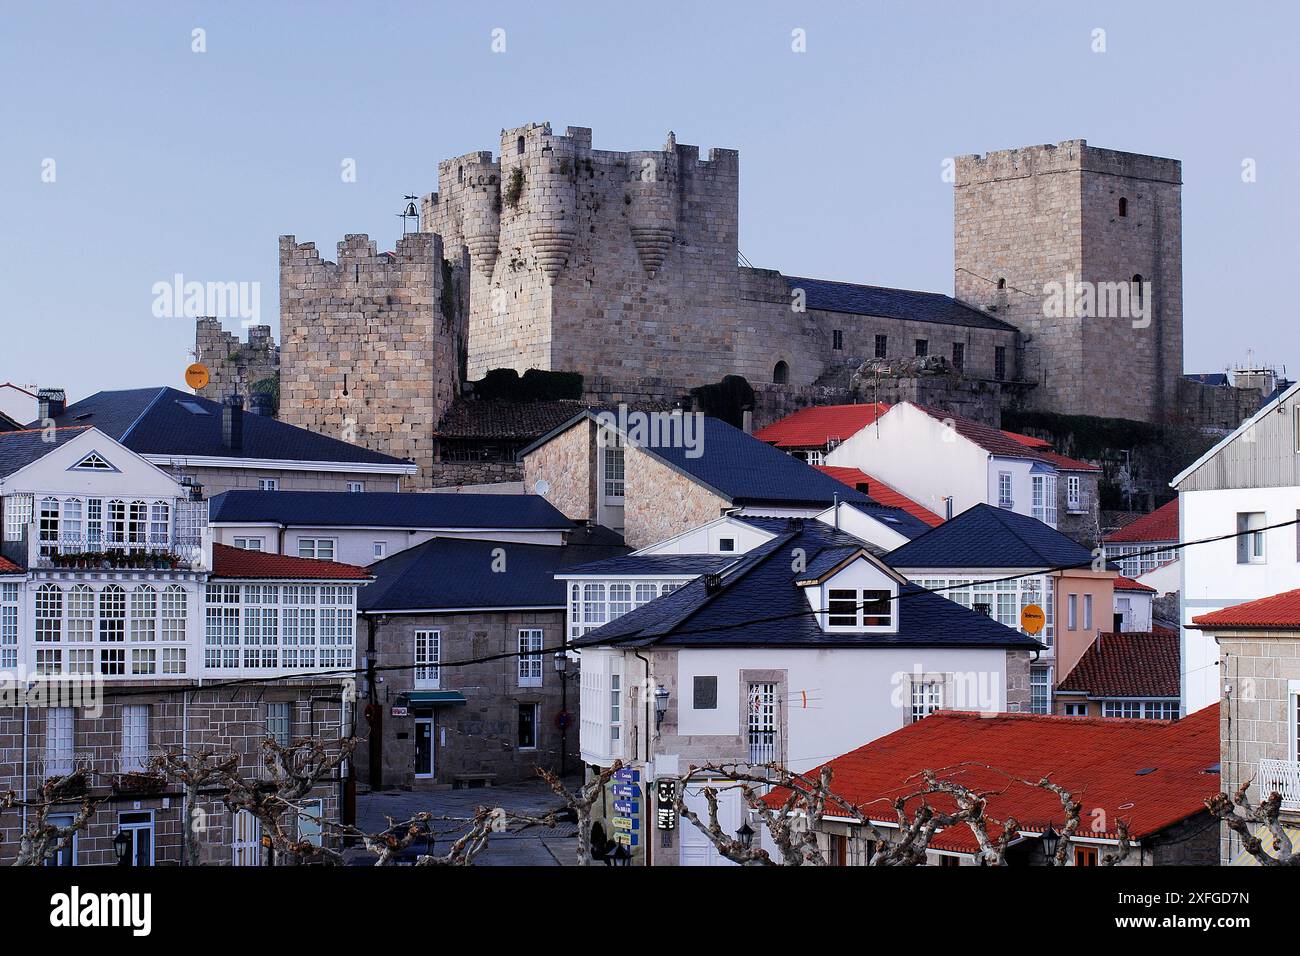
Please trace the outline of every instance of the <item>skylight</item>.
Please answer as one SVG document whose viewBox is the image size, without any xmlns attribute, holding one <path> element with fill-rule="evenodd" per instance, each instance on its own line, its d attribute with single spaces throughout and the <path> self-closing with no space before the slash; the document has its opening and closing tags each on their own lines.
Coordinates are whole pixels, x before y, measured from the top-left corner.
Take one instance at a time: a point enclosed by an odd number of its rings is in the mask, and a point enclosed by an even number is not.
<svg viewBox="0 0 1300 956">
<path fill-rule="evenodd" d="M 209 415 L 208 411 L 202 406 L 195 402 L 191 401 L 179 401 L 176 403 L 192 414 L 199 415 Z"/>
</svg>

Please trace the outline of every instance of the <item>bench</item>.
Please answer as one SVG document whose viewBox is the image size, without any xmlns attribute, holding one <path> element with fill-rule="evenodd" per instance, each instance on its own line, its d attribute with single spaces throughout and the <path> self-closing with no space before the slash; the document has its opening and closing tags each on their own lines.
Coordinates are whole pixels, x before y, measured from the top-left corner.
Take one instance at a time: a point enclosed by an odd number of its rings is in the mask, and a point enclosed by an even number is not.
<svg viewBox="0 0 1300 956">
<path fill-rule="evenodd" d="M 453 789 L 469 789 L 479 787 L 492 787 L 497 774 L 489 772 L 467 772 L 453 774 Z"/>
</svg>

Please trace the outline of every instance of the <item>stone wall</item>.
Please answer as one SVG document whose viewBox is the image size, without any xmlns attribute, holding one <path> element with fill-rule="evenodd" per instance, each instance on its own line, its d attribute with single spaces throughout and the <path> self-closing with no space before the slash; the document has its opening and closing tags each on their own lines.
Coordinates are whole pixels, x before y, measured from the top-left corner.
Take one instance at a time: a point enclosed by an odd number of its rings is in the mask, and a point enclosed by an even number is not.
<svg viewBox="0 0 1300 956">
<path fill-rule="evenodd" d="M 576 664 L 571 664 L 566 695 L 549 653 L 542 654 L 542 686 L 520 687 L 517 657 L 441 670 L 438 689 L 462 692 L 467 704 L 434 708 L 434 777 L 414 778 L 414 717 L 392 717 L 391 708 L 399 695 L 415 690 L 413 670 L 399 668 L 413 662 L 415 630 L 440 630 L 441 660 L 450 661 L 517 652 L 520 628 L 540 628 L 543 632 L 542 647 L 556 647 L 565 641 L 565 615 L 563 610 L 416 615 L 393 615 L 376 629 L 377 660 L 380 667 L 397 666 L 396 670 L 385 671 L 378 702 L 382 715 L 384 788 L 446 788 L 465 781 L 466 774 L 492 774 L 496 783 L 536 780 L 536 768 L 559 769 L 562 736 L 557 721 L 563 698 L 571 717 L 565 737 L 571 770 L 578 768 L 579 696 Z M 518 739 L 518 710 L 522 704 L 539 704 L 537 748 L 520 749 Z M 360 778 L 369 783 L 369 761 L 362 752 L 356 761 Z"/>
<path fill-rule="evenodd" d="M 249 397 L 254 387 L 266 381 L 276 381 L 279 375 L 280 357 L 279 351 L 272 339 L 270 326 L 260 325 L 247 328 L 247 342 L 241 343 L 237 336 L 224 330 L 220 318 L 197 318 L 195 360 L 206 366 L 209 372 L 209 384 L 196 392 L 200 396 L 219 402 L 236 393 L 245 397 L 245 407 L 249 407 Z"/>
<path fill-rule="evenodd" d="M 106 798 L 77 839 L 77 865 L 107 865 L 114 862 L 112 840 L 118 831 L 120 813 L 145 811 L 152 814 L 156 865 L 176 865 L 181 862 L 184 802 L 181 789 L 173 784 L 148 795 L 115 791 L 111 782 L 122 770 L 122 709 L 124 705 L 149 706 L 149 753 L 154 754 L 186 748 L 191 752 L 208 750 L 239 755 L 239 773 L 248 779 L 261 773 L 261 744 L 267 735 L 267 701 L 284 701 L 292 703 L 290 736 L 340 739 L 341 689 L 337 684 L 284 681 L 246 688 L 188 690 L 185 708 L 178 692 L 167 693 L 155 685 L 132 687 L 130 696 L 106 696 L 101 717 L 92 717 L 78 709 L 73 724 L 74 760 L 91 771 L 91 794 Z M 215 792 L 200 802 L 198 818 L 205 828 L 201 839 L 204 864 L 230 865 L 233 818 Z M 23 791 L 23 709 L 0 707 L 0 790 Z M 27 758 L 29 792 L 34 792 L 43 784 L 48 709 L 34 709 L 28 713 Z M 0 814 L 0 864 L 11 864 L 17 851 L 21 829 L 20 813 Z M 309 797 L 322 800 L 325 819 L 339 820 L 338 783 L 334 781 L 318 786 Z M 70 804 L 57 810 L 73 814 L 78 806 Z M 287 828 L 294 832 L 291 816 Z"/>
<path fill-rule="evenodd" d="M 596 426 L 589 418 L 578 423 L 535 450 L 523 459 L 523 479 L 526 493 L 539 493 L 538 481 L 545 481 L 548 486 L 544 496 L 546 500 L 570 519 L 596 521 Z"/>
<path fill-rule="evenodd" d="M 338 245 L 337 263 L 323 260 L 313 243 L 298 244 L 292 235 L 280 239 L 282 359 L 282 420 L 417 463 L 422 470 L 411 486 L 424 489 L 432 485 L 433 427 L 458 391 L 458 350 L 461 337 L 455 310 L 450 318 L 443 313 L 443 246 L 437 235 L 418 233 L 401 237 L 394 253 L 378 253 L 375 242 L 363 235 L 348 235 Z"/>
<path fill-rule="evenodd" d="M 704 524 L 720 516 L 729 503 L 678 472 L 667 467 L 641 449 L 631 445 L 625 453 L 624 537 L 627 545 L 635 549 L 655 543 Z"/>
<path fill-rule="evenodd" d="M 971 305 L 989 310 L 1030 336 L 1023 363 L 1025 376 L 1039 384 L 1029 397 L 1035 407 L 1055 411 L 1158 422 L 1173 414 L 1182 365 L 1181 242 L 1181 164 L 1176 161 L 1088 147 L 1082 139 L 957 159 L 955 192 L 955 296 Z M 1053 317 L 1045 309 L 1045 286 L 1052 282 L 1127 283 L 1136 275 L 1152 283 L 1153 313 L 1149 327 L 1135 329 L 1132 318 Z M 1125 199 L 1126 215 L 1119 215 L 1119 199 Z"/>
</svg>

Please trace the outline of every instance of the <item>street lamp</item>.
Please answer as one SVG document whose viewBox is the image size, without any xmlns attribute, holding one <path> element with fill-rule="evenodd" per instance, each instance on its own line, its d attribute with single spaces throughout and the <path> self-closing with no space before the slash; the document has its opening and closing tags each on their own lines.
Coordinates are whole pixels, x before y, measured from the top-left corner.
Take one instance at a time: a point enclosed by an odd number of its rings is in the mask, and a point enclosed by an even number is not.
<svg viewBox="0 0 1300 956">
<path fill-rule="evenodd" d="M 1042 845 L 1047 858 L 1050 860 L 1054 859 L 1060 836 L 1049 823 L 1047 828 L 1041 834 Z"/>
<path fill-rule="evenodd" d="M 567 775 L 567 727 L 569 723 L 569 715 L 567 709 L 567 669 L 568 657 L 565 651 L 556 651 L 553 656 L 553 665 L 561 686 L 561 709 L 557 719 L 561 734 L 560 773 L 561 780 Z"/>
<path fill-rule="evenodd" d="M 554 655 L 554 668 L 557 674 L 563 676 L 566 672 L 568 659 L 566 653 L 562 651 L 557 651 Z"/>
<path fill-rule="evenodd" d="M 631 859 L 631 854 L 628 848 L 619 842 L 607 858 L 611 866 L 626 866 L 630 865 Z"/>
<path fill-rule="evenodd" d="M 115 837 L 113 838 L 112 845 L 116 860 L 117 866 L 130 866 L 131 864 L 128 854 L 132 841 L 131 837 L 123 830 L 119 830 Z"/>
<path fill-rule="evenodd" d="M 736 833 L 736 837 L 745 851 L 751 848 L 755 832 L 746 819 Z"/>
<path fill-rule="evenodd" d="M 654 694 L 654 701 L 656 732 L 658 732 L 661 724 L 666 714 L 670 695 L 669 691 L 661 684 L 659 684 Z"/>
</svg>

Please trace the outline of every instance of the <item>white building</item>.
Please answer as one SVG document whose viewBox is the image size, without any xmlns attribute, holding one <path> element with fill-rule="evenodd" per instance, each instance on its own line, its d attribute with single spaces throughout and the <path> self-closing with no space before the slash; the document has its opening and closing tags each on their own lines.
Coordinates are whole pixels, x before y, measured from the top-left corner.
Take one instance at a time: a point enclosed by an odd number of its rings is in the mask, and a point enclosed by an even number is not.
<svg viewBox="0 0 1300 956">
<path fill-rule="evenodd" d="M 1181 612 L 1184 713 L 1189 713 L 1219 699 L 1222 681 L 1219 648 L 1209 634 L 1190 628 L 1193 619 L 1227 607 L 1300 588 L 1300 536 L 1296 522 L 1300 517 L 1300 387 L 1299 383 L 1287 389 L 1180 474 L 1171 483 L 1179 492 L 1180 540 L 1186 544 L 1182 552 Z M 1195 545 L 1201 539 L 1226 536 L 1225 540 Z"/>
</svg>

